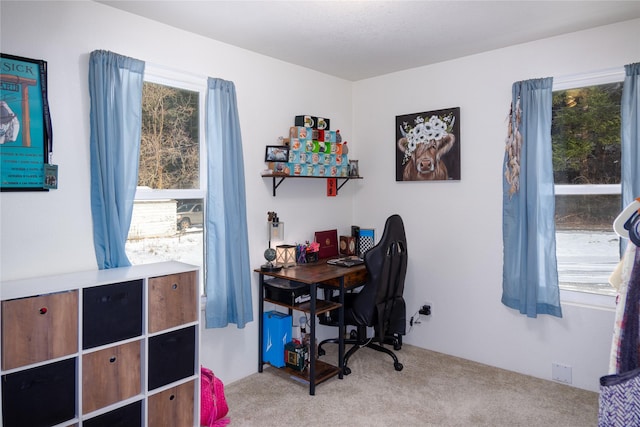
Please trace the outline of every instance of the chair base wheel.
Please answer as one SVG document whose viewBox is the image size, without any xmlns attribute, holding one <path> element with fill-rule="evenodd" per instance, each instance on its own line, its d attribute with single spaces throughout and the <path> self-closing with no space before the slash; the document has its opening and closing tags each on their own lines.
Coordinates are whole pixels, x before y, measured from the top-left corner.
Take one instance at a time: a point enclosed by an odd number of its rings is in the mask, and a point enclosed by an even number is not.
<svg viewBox="0 0 640 427">
<path fill-rule="evenodd" d="M 399 362 L 395 363 L 394 362 L 394 367 L 396 371 L 402 371 L 403 367 L 403 364 Z"/>
<path fill-rule="evenodd" d="M 318 351 L 318 357 L 322 356 L 326 354 L 326 351 L 323 349 L 319 347 L 317 353 Z"/>
<path fill-rule="evenodd" d="M 350 368 L 345 366 L 343 369 L 343 374 L 346 375 L 347 375 L 351 374 L 351 370 Z"/>
</svg>

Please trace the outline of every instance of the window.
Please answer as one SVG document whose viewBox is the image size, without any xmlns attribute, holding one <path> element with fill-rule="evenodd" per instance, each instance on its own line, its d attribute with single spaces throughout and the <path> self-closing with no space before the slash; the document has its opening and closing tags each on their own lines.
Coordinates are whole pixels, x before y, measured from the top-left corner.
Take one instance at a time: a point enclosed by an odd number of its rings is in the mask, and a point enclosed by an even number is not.
<svg viewBox="0 0 640 427">
<path fill-rule="evenodd" d="M 554 84 L 552 115 L 553 168 L 554 172 L 556 209 L 555 217 L 558 270 L 561 290 L 577 291 L 605 295 L 615 295 L 615 289 L 609 285 L 608 279 L 619 260 L 619 237 L 613 232 L 612 223 L 621 210 L 621 185 L 620 104 L 624 74 L 621 70 L 585 76 L 575 79 L 558 79 Z"/>
<path fill-rule="evenodd" d="M 143 110 L 138 182 L 132 220 L 126 245 L 127 255 L 133 265 L 170 260 L 175 260 L 203 266 L 204 203 L 206 187 L 206 170 L 204 162 L 204 107 L 206 88 L 206 78 L 192 77 L 147 65 L 143 90 Z"/>
</svg>

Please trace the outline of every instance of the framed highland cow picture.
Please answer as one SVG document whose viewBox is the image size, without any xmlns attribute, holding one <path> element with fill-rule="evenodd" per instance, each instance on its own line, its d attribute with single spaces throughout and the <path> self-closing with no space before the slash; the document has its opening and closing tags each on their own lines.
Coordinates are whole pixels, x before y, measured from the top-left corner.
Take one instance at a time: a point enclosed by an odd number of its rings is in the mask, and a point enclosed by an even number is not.
<svg viewBox="0 0 640 427">
<path fill-rule="evenodd" d="M 396 181 L 439 181 L 460 180 L 460 107 L 396 116 L 396 137 L 395 141 Z"/>
</svg>

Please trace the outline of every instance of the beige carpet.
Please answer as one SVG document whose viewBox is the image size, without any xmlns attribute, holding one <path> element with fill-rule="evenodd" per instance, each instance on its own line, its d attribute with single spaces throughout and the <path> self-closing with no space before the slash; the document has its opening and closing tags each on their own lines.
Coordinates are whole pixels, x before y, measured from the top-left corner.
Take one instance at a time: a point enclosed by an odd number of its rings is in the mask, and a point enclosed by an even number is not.
<svg viewBox="0 0 640 427">
<path fill-rule="evenodd" d="M 361 349 L 348 361 L 353 373 L 341 380 L 336 377 L 316 386 L 316 396 L 308 395 L 308 386 L 289 379 L 282 371 L 266 366 L 263 373 L 257 373 L 226 386 L 226 394 L 231 422 L 235 426 L 303 426 L 307 427 L 356 426 L 569 426 L 597 426 L 598 394 L 557 383 L 526 376 L 422 349 L 405 344 L 397 354 L 405 369 L 396 372 L 389 356 L 369 349 Z M 327 355 L 321 359 L 333 363 L 337 358 L 336 345 L 327 345 Z"/>
</svg>

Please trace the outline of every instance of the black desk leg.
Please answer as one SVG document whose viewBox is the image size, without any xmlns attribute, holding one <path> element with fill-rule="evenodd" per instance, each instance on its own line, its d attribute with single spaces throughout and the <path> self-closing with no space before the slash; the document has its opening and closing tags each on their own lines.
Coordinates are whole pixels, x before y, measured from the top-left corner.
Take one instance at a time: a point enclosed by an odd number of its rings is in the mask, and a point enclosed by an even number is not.
<svg viewBox="0 0 640 427">
<path fill-rule="evenodd" d="M 259 278 L 259 327 L 259 337 L 258 341 L 259 345 L 258 354 L 258 372 L 263 372 L 263 317 L 264 309 L 263 305 L 264 301 L 264 275 L 260 273 Z"/>
<path fill-rule="evenodd" d="M 338 342 L 339 356 L 338 354 L 339 379 L 343 379 L 344 365 L 344 340 L 345 330 L 344 317 L 345 295 L 344 280 L 344 276 L 341 276 L 339 282 L 340 282 L 339 295 L 339 300 L 340 306 L 338 311 L 339 315 L 338 320 L 338 329 L 339 333 Z"/>
<path fill-rule="evenodd" d="M 310 311 L 309 315 L 311 320 L 310 323 L 310 334 L 311 332 L 309 347 L 309 373 L 310 395 L 315 395 L 316 375 L 315 377 L 316 365 L 316 324 L 317 288 L 317 284 L 310 284 L 310 290 L 311 298 Z"/>
</svg>

